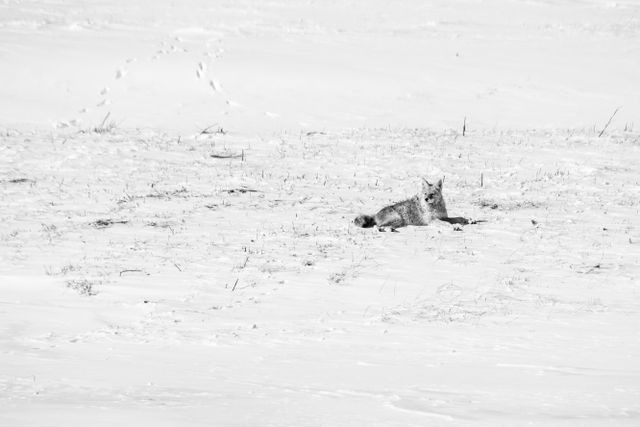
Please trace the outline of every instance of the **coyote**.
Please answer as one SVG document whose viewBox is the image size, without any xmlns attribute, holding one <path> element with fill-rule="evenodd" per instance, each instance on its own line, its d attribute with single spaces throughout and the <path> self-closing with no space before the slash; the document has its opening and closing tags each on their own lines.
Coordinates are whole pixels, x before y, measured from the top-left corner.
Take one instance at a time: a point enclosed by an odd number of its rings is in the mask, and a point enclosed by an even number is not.
<svg viewBox="0 0 640 427">
<path fill-rule="evenodd" d="M 380 231 L 384 231 L 388 228 L 393 232 L 398 228 L 411 225 L 420 226 L 427 225 L 435 220 L 441 220 L 453 224 L 460 224 L 464 225 L 477 222 L 461 217 L 448 217 L 446 206 L 442 193 L 443 180 L 441 178 L 436 184 L 432 184 L 423 178 L 422 181 L 422 189 L 418 194 L 411 198 L 383 208 L 373 216 L 369 215 L 360 215 L 354 219 L 355 225 L 365 228 L 377 226 Z"/>
</svg>

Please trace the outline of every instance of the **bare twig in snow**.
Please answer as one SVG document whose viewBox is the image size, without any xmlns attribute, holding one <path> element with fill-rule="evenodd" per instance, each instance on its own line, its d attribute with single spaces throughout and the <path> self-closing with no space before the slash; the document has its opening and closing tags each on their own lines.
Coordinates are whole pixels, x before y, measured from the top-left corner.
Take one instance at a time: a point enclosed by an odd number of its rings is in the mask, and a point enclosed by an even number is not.
<svg viewBox="0 0 640 427">
<path fill-rule="evenodd" d="M 120 272 L 119 274 L 120 278 L 123 274 L 130 273 L 143 273 L 146 275 L 151 275 L 148 273 L 144 272 L 144 270 L 138 269 L 126 269 L 121 271 Z"/>
<path fill-rule="evenodd" d="M 91 225 L 97 228 L 106 228 L 111 226 L 115 224 L 126 224 L 130 221 L 126 220 L 121 220 L 103 219 L 99 219 L 91 223 Z"/>
<path fill-rule="evenodd" d="M 239 158 L 244 161 L 244 152 L 243 150 L 241 154 L 225 153 L 213 154 L 209 154 L 211 158 L 222 159 L 230 159 Z"/>
<path fill-rule="evenodd" d="M 6 182 L 14 184 L 27 183 L 35 183 L 35 180 L 27 178 L 14 178 L 16 179 L 11 179 L 6 181 Z"/>
<path fill-rule="evenodd" d="M 610 124 L 614 117 L 617 113 L 621 107 L 618 107 L 613 113 L 604 127 L 599 134 L 598 137 L 601 137 L 604 133 Z"/>
<path fill-rule="evenodd" d="M 219 134 L 224 135 L 227 133 L 222 127 L 217 125 L 218 124 L 214 124 L 207 127 L 200 131 L 200 135 L 204 135 Z"/>
<path fill-rule="evenodd" d="M 224 190 L 222 191 L 229 193 L 229 194 L 240 193 L 242 194 L 247 193 L 251 193 L 258 192 L 258 190 L 257 190 L 244 187 L 242 188 L 230 189 Z"/>
</svg>

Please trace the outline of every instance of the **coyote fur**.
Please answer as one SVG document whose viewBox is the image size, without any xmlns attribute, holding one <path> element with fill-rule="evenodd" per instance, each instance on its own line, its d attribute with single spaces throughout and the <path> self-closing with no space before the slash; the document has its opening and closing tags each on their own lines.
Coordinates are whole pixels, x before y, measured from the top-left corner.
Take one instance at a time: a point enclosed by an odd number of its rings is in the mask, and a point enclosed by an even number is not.
<svg viewBox="0 0 640 427">
<path fill-rule="evenodd" d="M 441 178 L 437 183 L 432 184 L 423 178 L 421 191 L 411 198 L 383 208 L 374 215 L 360 215 L 354 219 L 355 225 L 365 228 L 377 226 L 380 231 L 386 231 L 387 228 L 394 232 L 398 228 L 411 225 L 420 226 L 427 225 L 435 220 L 441 220 L 453 224 L 460 224 L 464 225 L 477 222 L 461 217 L 448 217 L 446 206 L 442 193 L 443 181 Z"/>
</svg>

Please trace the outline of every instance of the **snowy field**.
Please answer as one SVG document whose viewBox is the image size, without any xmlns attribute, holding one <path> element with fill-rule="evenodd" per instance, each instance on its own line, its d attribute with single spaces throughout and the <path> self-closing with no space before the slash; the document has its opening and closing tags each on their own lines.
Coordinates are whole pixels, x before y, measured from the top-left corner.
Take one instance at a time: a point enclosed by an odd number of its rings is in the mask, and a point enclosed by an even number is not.
<svg viewBox="0 0 640 427">
<path fill-rule="evenodd" d="M 105 2 L 0 0 L 0 426 L 636 426 L 640 424 L 640 53 L 640 4 L 632 1 L 367 1 Z M 487 220 L 461 229 L 442 223 L 385 233 L 354 227 L 353 218 L 415 194 L 422 178 L 445 178 L 444 193 L 450 215 Z"/>
</svg>

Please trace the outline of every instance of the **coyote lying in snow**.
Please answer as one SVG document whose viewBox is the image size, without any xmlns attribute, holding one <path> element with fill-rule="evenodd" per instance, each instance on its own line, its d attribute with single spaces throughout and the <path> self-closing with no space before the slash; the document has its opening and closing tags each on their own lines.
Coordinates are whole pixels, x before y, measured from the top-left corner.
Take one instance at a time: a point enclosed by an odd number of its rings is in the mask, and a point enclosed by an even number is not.
<svg viewBox="0 0 640 427">
<path fill-rule="evenodd" d="M 392 231 L 396 231 L 397 228 L 413 225 L 419 226 L 426 225 L 435 220 L 441 220 L 453 224 L 474 224 L 481 221 L 472 221 L 463 217 L 448 217 L 446 206 L 442 193 L 443 180 L 441 178 L 436 184 L 432 184 L 423 178 L 422 183 L 422 190 L 418 194 L 411 198 L 383 208 L 373 216 L 367 215 L 360 215 L 354 219 L 355 225 L 365 228 L 377 226 L 380 231 L 384 231 L 388 228 Z"/>
</svg>

